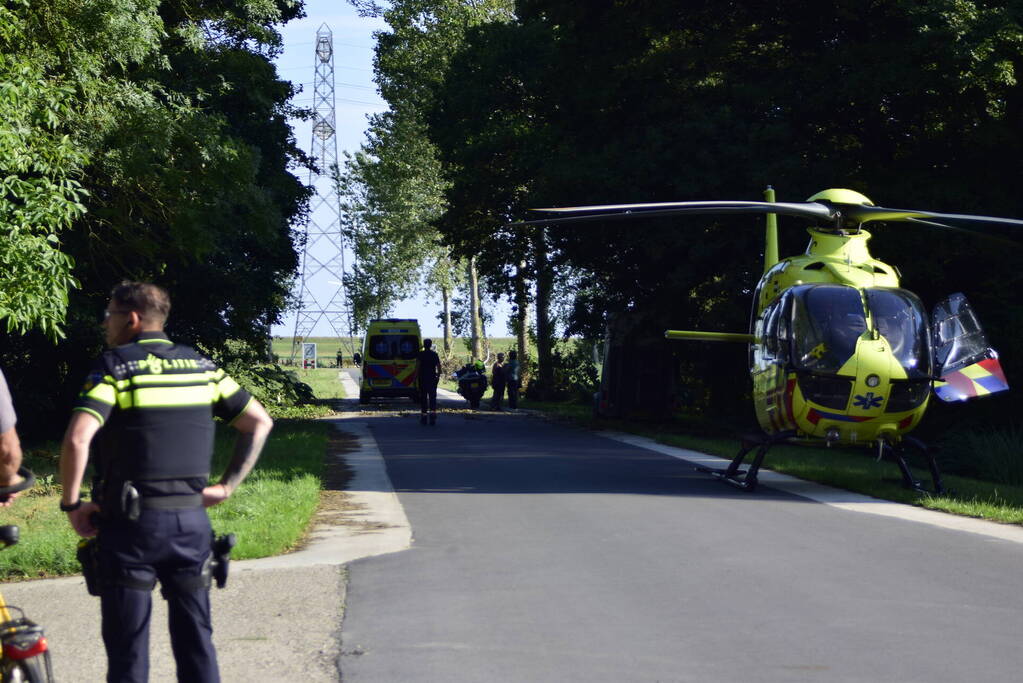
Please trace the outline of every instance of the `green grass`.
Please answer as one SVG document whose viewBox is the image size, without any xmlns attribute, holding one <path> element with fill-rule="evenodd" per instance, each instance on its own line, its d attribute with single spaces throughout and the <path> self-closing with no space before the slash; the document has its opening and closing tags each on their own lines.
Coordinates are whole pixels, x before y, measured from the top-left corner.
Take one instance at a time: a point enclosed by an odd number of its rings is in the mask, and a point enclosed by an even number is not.
<svg viewBox="0 0 1023 683">
<path fill-rule="evenodd" d="M 228 501 L 209 510 L 212 524 L 217 534 L 231 532 L 238 536 L 238 544 L 231 556 L 240 559 L 272 556 L 293 549 L 301 539 L 318 504 L 330 425 L 324 422 L 308 421 L 295 422 L 278 421 L 255 469 Z M 226 429 L 219 429 L 213 465 L 214 479 L 218 478 L 230 458 L 235 436 Z"/>
<path fill-rule="evenodd" d="M 362 338 L 346 339 L 335 337 L 315 337 L 306 340 L 317 344 L 318 365 L 326 367 L 331 367 L 335 364 L 337 351 L 340 346 L 343 351 L 345 366 L 351 366 L 352 360 L 349 349 L 353 348 L 357 351 L 361 351 Z M 274 336 L 271 340 L 271 352 L 283 362 L 289 360 L 292 354 L 292 337 L 286 337 Z M 301 349 L 297 352 L 301 355 Z"/>
<path fill-rule="evenodd" d="M 1004 523 L 1023 524 L 1023 486 L 1001 484 L 945 473 L 943 479 L 947 493 L 940 496 L 903 489 L 897 465 L 889 460 L 878 461 L 872 450 L 852 448 L 825 448 L 814 446 L 780 445 L 771 449 L 765 461 L 765 468 L 781 473 L 874 497 L 946 512 Z M 522 401 L 520 407 L 540 411 L 555 419 L 567 421 L 587 428 L 613 430 L 637 434 L 665 444 L 731 459 L 738 453 L 739 438 L 721 435 L 716 426 L 695 422 L 675 421 L 657 424 L 593 417 L 591 406 L 574 403 Z M 915 476 L 927 486 L 932 482 L 924 464 L 910 461 Z"/>
<path fill-rule="evenodd" d="M 239 538 L 232 556 L 239 559 L 271 556 L 292 550 L 301 540 L 318 504 L 330 425 L 324 422 L 279 420 L 276 424 L 256 467 L 244 483 L 228 501 L 208 510 L 216 533 L 234 532 Z M 57 576 L 80 573 L 75 553 L 78 538 L 59 509 L 60 487 L 53 482 L 57 459 L 57 444 L 51 444 L 26 454 L 25 464 L 35 472 L 42 484 L 19 497 L 12 506 L 0 509 L 0 524 L 16 524 L 21 527 L 21 542 L 0 553 L 0 578 L 5 580 Z M 234 440 L 234 430 L 224 425 L 218 426 L 213 468 L 214 480 L 219 477 L 231 456 Z"/>
<path fill-rule="evenodd" d="M 298 369 L 294 371 L 300 381 L 310 386 L 315 396 L 319 399 L 340 399 L 346 397 L 340 380 L 338 376 L 338 370 L 334 368 L 318 368 L 316 369 Z"/>
</svg>

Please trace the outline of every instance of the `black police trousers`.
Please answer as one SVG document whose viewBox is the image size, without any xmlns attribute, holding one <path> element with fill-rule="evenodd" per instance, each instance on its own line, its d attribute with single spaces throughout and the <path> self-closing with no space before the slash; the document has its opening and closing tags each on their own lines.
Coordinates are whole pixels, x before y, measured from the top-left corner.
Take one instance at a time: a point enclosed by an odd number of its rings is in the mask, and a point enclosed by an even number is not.
<svg viewBox="0 0 1023 683">
<path fill-rule="evenodd" d="M 437 380 L 424 380 L 420 376 L 419 390 L 421 414 L 425 416 L 428 411 L 435 416 L 437 411 L 437 388 L 438 384 Z"/>
<path fill-rule="evenodd" d="M 149 633 L 153 584 L 159 580 L 168 608 L 170 638 L 179 681 L 202 683 L 220 682 L 219 673 L 212 637 L 209 590 L 201 581 L 202 567 L 211 552 L 212 531 L 205 509 L 200 507 L 183 510 L 143 509 L 138 520 L 102 519 L 98 537 L 99 561 L 103 584 L 101 597 L 102 635 L 108 658 L 108 683 L 146 682 L 149 675 Z"/>
</svg>

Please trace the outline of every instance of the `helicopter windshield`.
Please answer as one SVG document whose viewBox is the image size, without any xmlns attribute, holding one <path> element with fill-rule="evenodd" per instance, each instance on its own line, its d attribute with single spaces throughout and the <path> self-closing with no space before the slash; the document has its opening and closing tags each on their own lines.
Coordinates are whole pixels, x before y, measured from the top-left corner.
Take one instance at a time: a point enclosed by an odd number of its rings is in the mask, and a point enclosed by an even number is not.
<svg viewBox="0 0 1023 683">
<path fill-rule="evenodd" d="M 822 284 L 793 287 L 792 327 L 793 363 L 797 368 L 825 374 L 837 374 L 840 369 L 855 353 L 857 341 L 867 328 L 866 318 L 859 290 L 852 287 L 841 285 Z"/>
<path fill-rule="evenodd" d="M 873 321 L 874 327 L 880 336 L 886 339 L 894 356 L 905 370 L 909 379 L 929 378 L 931 374 L 930 332 L 927 315 L 919 299 L 913 294 L 905 290 L 889 288 L 868 288 L 866 292 L 868 305 Z"/>
</svg>

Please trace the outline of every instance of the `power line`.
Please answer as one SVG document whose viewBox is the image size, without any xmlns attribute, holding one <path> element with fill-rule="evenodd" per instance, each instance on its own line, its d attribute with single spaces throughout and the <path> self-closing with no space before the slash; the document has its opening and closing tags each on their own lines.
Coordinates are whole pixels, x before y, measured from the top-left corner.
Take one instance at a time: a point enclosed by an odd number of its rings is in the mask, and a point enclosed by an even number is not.
<svg viewBox="0 0 1023 683">
<path fill-rule="evenodd" d="M 359 100 L 340 98 L 336 98 L 335 101 L 348 104 L 353 104 L 385 107 L 390 105 L 382 100 L 375 102 L 370 102 Z M 292 104 L 308 104 L 316 102 L 314 98 L 304 98 L 300 99 L 292 100 Z"/>
<path fill-rule="evenodd" d="M 373 69 L 369 69 L 353 67 L 336 66 L 335 69 L 344 69 L 349 70 L 369 73 L 373 73 Z M 277 71 L 288 71 L 305 70 L 309 67 L 294 66 L 296 67 L 292 67 L 278 68 Z"/>
<path fill-rule="evenodd" d="M 375 91 L 378 89 L 374 86 L 367 86 L 349 83 L 338 82 L 334 85 L 357 89 L 364 90 Z M 307 86 L 314 85 L 314 83 L 304 83 L 298 83 L 298 85 Z"/>
<path fill-rule="evenodd" d="M 335 43 L 333 44 L 338 45 L 363 49 L 367 49 L 371 50 L 375 49 L 375 46 L 368 46 L 349 43 Z M 315 45 L 317 41 L 310 41 L 308 42 L 288 43 L 287 46 L 298 46 Z"/>
</svg>

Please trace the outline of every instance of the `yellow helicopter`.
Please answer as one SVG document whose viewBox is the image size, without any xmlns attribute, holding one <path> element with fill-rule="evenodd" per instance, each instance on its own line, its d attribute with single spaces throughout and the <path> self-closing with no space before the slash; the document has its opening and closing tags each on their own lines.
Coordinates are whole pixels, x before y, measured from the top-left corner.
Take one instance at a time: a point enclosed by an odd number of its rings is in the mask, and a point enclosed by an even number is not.
<svg viewBox="0 0 1023 683">
<path fill-rule="evenodd" d="M 906 463 L 904 452 L 913 447 L 926 458 L 936 494 L 944 489 L 932 449 L 908 434 L 920 423 L 932 391 L 941 401 L 963 401 L 1009 389 L 1005 375 L 966 298 L 957 292 L 937 304 L 929 317 L 917 296 L 899 286 L 899 271 L 871 257 L 867 244 L 871 236 L 861 225 L 874 221 L 903 221 L 956 229 L 962 224 L 990 223 L 1023 226 L 1023 220 L 882 208 L 854 190 L 828 189 L 798 203 L 776 202 L 773 189 L 767 188 L 764 201 L 704 201 L 569 207 L 536 210 L 560 214 L 557 218 L 524 222 L 532 225 L 684 214 L 767 214 L 764 274 L 756 287 L 750 333 L 727 333 L 668 330 L 668 339 L 747 342 L 756 415 L 765 435 L 745 437 L 739 452 L 726 469 L 699 468 L 746 491 L 756 488 L 758 471 L 770 447 L 784 441 L 822 441 L 827 444 L 870 445 L 897 462 L 905 486 L 924 491 Z M 810 241 L 805 254 L 779 259 L 776 216 L 780 214 L 810 219 Z M 747 470 L 741 469 L 745 457 L 757 449 Z"/>
</svg>

